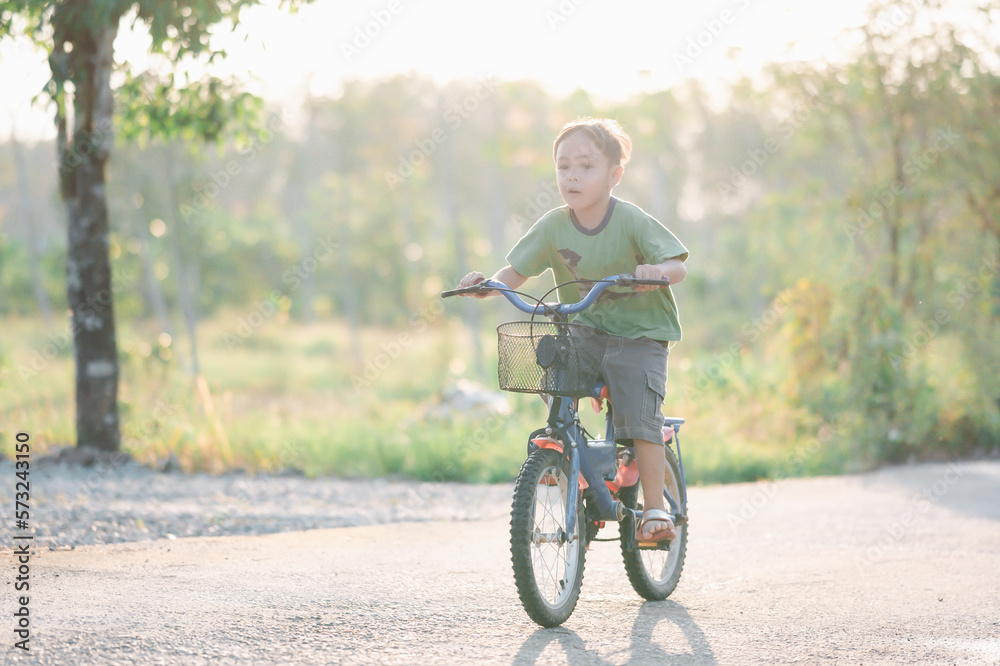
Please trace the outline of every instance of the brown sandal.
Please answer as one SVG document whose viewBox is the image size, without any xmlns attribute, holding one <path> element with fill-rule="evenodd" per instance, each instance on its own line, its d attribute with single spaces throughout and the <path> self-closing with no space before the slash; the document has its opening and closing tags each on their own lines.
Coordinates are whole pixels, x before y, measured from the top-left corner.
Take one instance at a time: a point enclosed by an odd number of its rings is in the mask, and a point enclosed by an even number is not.
<svg viewBox="0 0 1000 666">
<path fill-rule="evenodd" d="M 663 510 L 657 509 L 649 509 L 644 512 L 636 530 L 636 540 L 641 543 L 653 543 L 676 538 L 677 534 L 676 529 L 670 514 Z M 643 534 L 644 527 L 650 522 L 664 522 L 669 524 L 668 528 L 652 531 L 648 537 Z"/>
</svg>

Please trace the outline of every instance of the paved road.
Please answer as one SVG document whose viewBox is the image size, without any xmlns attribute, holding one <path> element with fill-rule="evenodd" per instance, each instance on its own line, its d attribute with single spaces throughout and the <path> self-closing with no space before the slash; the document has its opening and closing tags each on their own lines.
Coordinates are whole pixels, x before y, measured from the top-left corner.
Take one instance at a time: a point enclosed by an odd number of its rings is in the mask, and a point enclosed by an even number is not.
<svg viewBox="0 0 1000 666">
<path fill-rule="evenodd" d="M 255 537 L 194 538 L 38 553 L 32 561 L 31 652 L 27 656 L 12 648 L 12 565 L 4 565 L 2 661 L 13 663 L 333 663 L 356 664 L 486 663 L 510 664 L 779 663 L 1000 663 L 1000 462 L 898 467 L 869 475 L 695 488 L 690 491 L 692 526 L 687 567 L 671 600 L 645 603 L 630 590 L 615 544 L 596 544 L 588 559 L 583 592 L 575 613 L 561 629 L 540 629 L 529 621 L 519 606 L 510 573 L 506 522 L 420 523 L 310 531 Z"/>
</svg>

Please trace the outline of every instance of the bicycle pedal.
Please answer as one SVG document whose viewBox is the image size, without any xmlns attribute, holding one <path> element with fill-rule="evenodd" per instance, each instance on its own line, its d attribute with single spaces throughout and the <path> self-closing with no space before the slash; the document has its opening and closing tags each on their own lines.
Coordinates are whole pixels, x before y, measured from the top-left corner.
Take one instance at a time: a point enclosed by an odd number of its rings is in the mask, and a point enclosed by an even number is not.
<svg viewBox="0 0 1000 666">
<path fill-rule="evenodd" d="M 642 550 L 670 550 L 670 545 L 673 541 L 662 540 L 664 541 L 652 542 L 636 542 L 636 547 Z"/>
</svg>

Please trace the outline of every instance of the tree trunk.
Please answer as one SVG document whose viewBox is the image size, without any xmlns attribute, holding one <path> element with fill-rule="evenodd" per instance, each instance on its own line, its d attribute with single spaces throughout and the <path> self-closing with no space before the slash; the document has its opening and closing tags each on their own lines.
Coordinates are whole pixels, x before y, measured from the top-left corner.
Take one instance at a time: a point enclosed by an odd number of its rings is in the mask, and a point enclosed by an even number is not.
<svg viewBox="0 0 1000 666">
<path fill-rule="evenodd" d="M 403 236 L 407 245 L 414 243 L 421 247 L 421 254 L 427 250 L 423 242 L 413 215 L 413 194 L 405 182 L 397 190 L 394 196 L 396 214 L 403 232 Z M 421 281 L 420 261 L 404 257 L 405 275 L 405 283 L 402 293 L 402 301 L 406 310 L 410 312 L 418 311 L 423 292 Z"/>
<path fill-rule="evenodd" d="M 33 214 L 28 170 L 25 161 L 22 147 L 15 138 L 12 130 L 10 142 L 13 151 L 17 174 L 18 197 L 21 222 L 26 232 L 28 243 L 30 272 L 36 301 L 47 327 L 51 329 L 54 323 L 53 310 L 44 285 L 44 275 L 40 261 L 40 241 Z"/>
<path fill-rule="evenodd" d="M 504 181 L 496 162 L 490 161 L 489 165 L 490 183 L 490 215 L 489 236 L 491 251 L 488 261 L 502 260 L 508 248 L 507 229 L 511 211 L 507 202 L 507 193 L 504 185 Z"/>
<path fill-rule="evenodd" d="M 140 250 L 139 254 L 146 286 L 146 290 L 150 304 L 163 332 L 165 332 L 173 339 L 174 333 L 166 300 L 158 280 L 155 275 L 155 270 L 149 223 L 144 216 L 140 214 L 137 219 L 137 235 L 140 242 Z"/>
<path fill-rule="evenodd" d="M 444 190 L 443 195 L 446 220 L 450 223 L 454 236 L 455 258 L 459 276 L 464 275 L 469 267 L 466 238 L 458 212 L 456 189 L 456 170 L 451 142 L 453 136 L 450 129 L 442 143 L 442 154 L 444 173 Z M 477 379 L 484 380 L 486 376 L 485 365 L 485 354 L 479 333 L 480 329 L 480 303 L 474 299 L 465 299 L 464 319 L 470 333 L 473 351 L 473 370 Z"/>
<path fill-rule="evenodd" d="M 178 195 L 178 182 L 175 169 L 173 146 L 169 144 L 166 147 L 166 161 L 167 183 L 170 198 L 172 249 L 178 288 L 178 299 L 185 322 L 190 346 L 191 374 L 196 377 L 200 374 L 197 337 L 198 316 L 195 293 L 200 280 L 197 258 L 187 263 L 184 255 L 187 245 L 184 241 L 185 230 L 180 211 L 180 201 Z"/>
<path fill-rule="evenodd" d="M 105 166 L 112 143 L 113 100 L 109 81 L 112 69 L 112 46 L 118 22 L 114 20 L 109 26 L 89 31 L 57 30 L 52 62 L 54 78 L 71 71 L 74 85 L 73 135 L 67 142 L 65 97 L 58 102 L 57 121 L 59 132 L 61 182 L 68 213 L 67 288 L 75 344 L 77 445 L 117 452 L 120 445 L 117 393 L 119 375 L 109 253 L 109 226 L 105 184 Z M 66 41 L 74 46 L 70 52 L 62 50 Z"/>
<path fill-rule="evenodd" d="M 353 203 L 350 199 L 353 189 L 347 175 L 339 180 L 335 194 L 338 211 L 336 217 L 338 228 L 338 300 L 342 307 L 348 326 L 353 366 L 360 371 L 363 367 L 363 347 L 361 337 L 359 319 L 359 306 L 355 282 L 358 278 L 352 274 L 352 262 L 351 248 L 353 240 L 350 225 L 350 213 Z"/>
<path fill-rule="evenodd" d="M 316 172 L 317 168 L 312 152 L 301 149 L 294 154 L 292 163 L 286 177 L 284 192 L 284 208 L 299 245 L 300 253 L 300 261 L 298 267 L 304 267 L 308 258 L 313 257 L 316 245 L 316 238 L 308 215 L 309 205 L 309 187 L 313 181 L 308 175 Z M 315 270 L 300 270 L 299 274 L 301 278 L 301 291 L 298 299 L 302 320 L 309 325 L 316 321 L 316 289 Z M 316 137 L 316 119 L 315 105 L 311 103 L 306 106 L 306 126 L 309 138 Z"/>
<path fill-rule="evenodd" d="M 315 303 L 316 299 L 315 271 L 305 270 L 303 274 L 300 297 L 302 320 L 308 324 L 315 323 L 316 319 Z M 299 238 L 300 254 L 300 262 L 312 257 L 315 250 L 316 239 L 308 222 L 299 216 L 292 218 L 293 226 L 296 230 Z M 299 266 L 306 265 L 301 262 Z"/>
<path fill-rule="evenodd" d="M 299 250 L 298 274 L 301 280 L 298 299 L 302 321 L 308 324 L 316 323 L 315 303 L 316 299 L 315 266 L 309 271 L 307 260 L 313 260 L 316 246 L 316 238 L 306 214 L 307 206 L 304 202 L 305 195 L 301 191 L 300 179 L 293 172 L 292 184 L 286 184 L 285 208 L 287 217 L 298 242 Z M 295 191 L 291 192 L 292 187 Z"/>
<path fill-rule="evenodd" d="M 889 274 L 888 278 L 891 298 L 900 300 L 901 246 L 901 237 L 903 222 L 903 199 L 888 205 L 885 212 L 889 238 Z M 890 134 L 892 138 L 892 148 L 894 172 L 894 185 L 898 185 L 900 190 L 905 190 L 907 186 L 905 178 L 901 130 L 897 127 L 902 124 L 902 120 L 890 116 L 888 120 Z"/>
<path fill-rule="evenodd" d="M 991 292 L 993 303 L 993 321 L 995 326 L 1000 326 L 1000 276 L 994 267 L 991 278 L 992 282 Z M 1000 224 L 990 232 L 994 240 L 995 266 L 1000 266 Z M 1000 372 L 1000 366 L 996 369 Z"/>
</svg>

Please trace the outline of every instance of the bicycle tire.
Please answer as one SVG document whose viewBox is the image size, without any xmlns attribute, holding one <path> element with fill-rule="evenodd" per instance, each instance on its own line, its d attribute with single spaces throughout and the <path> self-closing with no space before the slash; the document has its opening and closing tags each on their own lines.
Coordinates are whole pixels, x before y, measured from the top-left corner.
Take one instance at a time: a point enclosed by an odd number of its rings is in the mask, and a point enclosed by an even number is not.
<svg viewBox="0 0 1000 666">
<path fill-rule="evenodd" d="M 672 540 L 669 550 L 641 549 L 627 550 L 624 534 L 621 538 L 621 551 L 627 576 L 634 590 L 642 597 L 648 600 L 662 600 L 667 598 L 675 589 L 680 579 L 685 559 L 689 525 L 686 519 L 677 528 L 677 536 Z M 682 485 L 684 481 L 679 464 L 671 448 L 665 444 L 666 467 L 665 472 L 665 486 L 676 500 L 680 502 Z M 619 497 L 627 507 L 642 510 L 641 485 L 637 485 L 620 490 Z"/>
<path fill-rule="evenodd" d="M 583 540 L 586 534 L 585 511 L 582 501 L 578 504 L 576 540 L 558 543 L 558 529 L 566 531 L 565 501 L 569 483 L 578 481 L 568 478 L 568 462 L 562 454 L 550 449 L 538 449 L 531 453 L 523 464 L 516 481 L 511 514 L 510 531 L 511 555 L 515 582 L 522 605 L 530 618 L 543 627 L 558 626 L 571 616 L 577 603 L 582 585 L 586 549 Z"/>
</svg>

